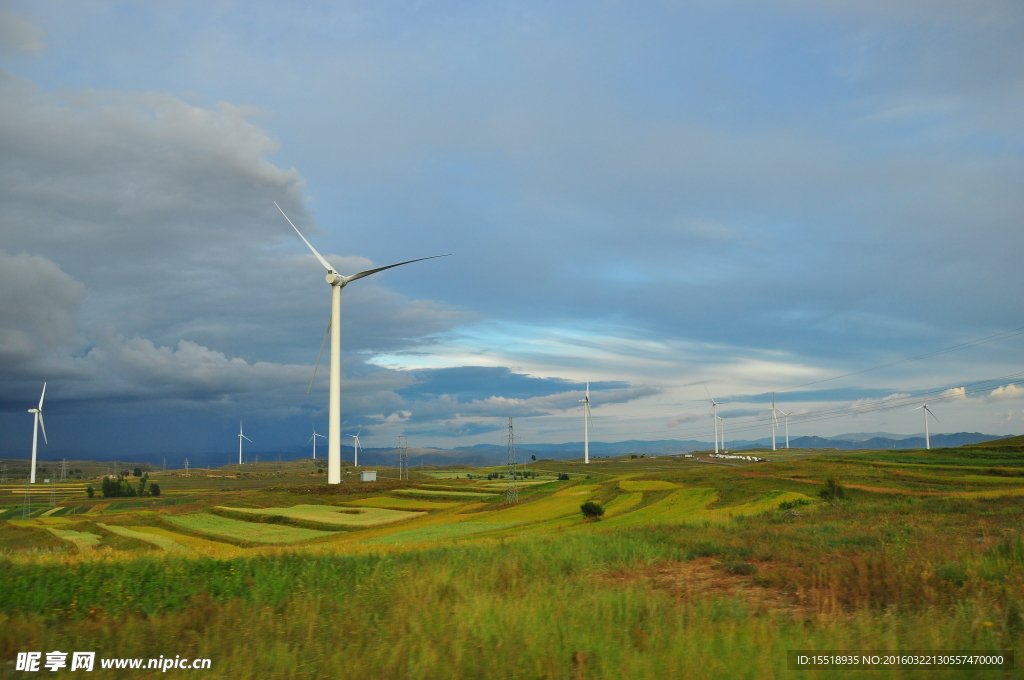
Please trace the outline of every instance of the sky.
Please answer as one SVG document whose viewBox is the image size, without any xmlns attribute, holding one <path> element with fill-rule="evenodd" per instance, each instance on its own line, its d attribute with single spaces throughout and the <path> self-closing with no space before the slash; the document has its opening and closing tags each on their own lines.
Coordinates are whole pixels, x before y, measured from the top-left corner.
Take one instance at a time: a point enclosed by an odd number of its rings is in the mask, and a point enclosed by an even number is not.
<svg viewBox="0 0 1024 680">
<path fill-rule="evenodd" d="M 452 254 L 373 275 L 344 288 L 343 429 L 369 447 L 389 447 L 403 434 L 414 448 L 500 444 L 510 416 L 524 443 L 579 442 L 583 434 L 580 400 L 589 380 L 596 440 L 713 439 L 708 394 L 714 395 L 730 432 L 749 440 L 770 436 L 771 393 L 790 415 L 790 435 L 923 431 L 919 405 L 927 401 L 936 417 L 931 432 L 1024 433 L 1024 319 L 1020 312 L 1024 234 L 1024 7 L 1016 0 L 648 3 L 74 2 L 1 0 L 0 10 L 0 455 L 30 453 L 33 408 L 45 381 L 48 444 L 39 453 L 114 456 L 232 452 L 242 420 L 253 451 L 302 450 L 313 429 L 326 432 L 327 370 L 307 390 L 331 306 L 323 269 L 273 206 L 276 200 L 316 248 L 343 274 L 429 255 Z"/>
</svg>

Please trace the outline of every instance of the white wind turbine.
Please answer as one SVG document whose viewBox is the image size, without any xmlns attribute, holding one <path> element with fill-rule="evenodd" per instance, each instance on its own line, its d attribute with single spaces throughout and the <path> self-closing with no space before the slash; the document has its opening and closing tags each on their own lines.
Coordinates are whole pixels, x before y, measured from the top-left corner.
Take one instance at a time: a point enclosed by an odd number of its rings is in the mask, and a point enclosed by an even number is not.
<svg viewBox="0 0 1024 680">
<path fill-rule="evenodd" d="M 725 443 L 725 432 L 724 417 L 720 417 L 716 415 L 717 420 L 721 420 L 721 437 L 722 449 L 723 453 L 728 453 Z"/>
<path fill-rule="evenodd" d="M 715 436 L 714 453 L 719 453 L 718 423 L 719 418 L 717 415 L 717 408 L 718 402 L 716 402 L 707 389 L 706 384 L 703 384 L 708 395 L 712 405 L 713 416 L 713 420 L 715 428 Z M 723 447 L 724 445 L 724 433 L 723 435 Z"/>
<path fill-rule="evenodd" d="M 341 362 L 341 296 L 342 288 L 351 282 L 384 270 L 414 262 L 446 256 L 442 255 L 415 259 L 364 271 L 348 276 L 342 276 L 327 261 L 305 238 L 275 201 L 274 204 L 319 261 L 327 269 L 326 282 L 332 286 L 332 310 L 328 329 L 331 335 L 329 406 L 328 459 L 328 484 L 341 484 Z M 314 370 L 314 379 L 320 358 L 318 357 L 317 364 Z M 326 344 L 326 330 L 324 342 Z"/>
<path fill-rule="evenodd" d="M 361 429 L 357 434 L 353 435 L 347 435 L 354 438 L 353 444 L 354 446 L 354 466 L 358 468 L 358 456 L 360 445 L 359 434 L 361 434 Z"/>
<path fill-rule="evenodd" d="M 38 432 L 41 428 L 45 442 L 48 446 L 48 441 L 46 436 L 42 410 L 46 387 L 45 381 L 37 408 L 28 409 L 28 412 L 34 414 L 34 421 L 32 447 L 32 455 L 30 477 L 30 483 L 34 484 L 36 480 L 37 454 L 37 446 Z"/>
<path fill-rule="evenodd" d="M 925 429 L 926 449 L 930 450 L 930 444 L 928 416 L 930 415 L 938 422 L 939 422 L 937 418 L 930 410 L 927 404 L 921 406 L 910 410 L 923 410 Z"/>
<path fill-rule="evenodd" d="M 792 412 L 785 412 L 779 409 L 779 413 L 783 414 L 785 421 L 786 443 L 786 449 L 790 448 L 789 444 L 788 423 L 788 416 L 792 414 Z"/>
<path fill-rule="evenodd" d="M 589 465 L 589 439 L 588 420 L 591 427 L 592 425 L 592 421 L 589 394 L 589 382 L 587 382 L 585 398 L 578 401 L 584 405 L 584 463 Z"/>
<path fill-rule="evenodd" d="M 775 394 L 773 391 L 772 396 L 771 416 L 772 418 L 772 452 L 776 451 L 776 434 L 777 420 L 775 402 Z M 788 436 L 786 441 L 788 442 Z"/>
<path fill-rule="evenodd" d="M 243 434 L 242 425 L 242 421 L 240 421 L 240 431 L 238 435 L 239 439 L 239 464 L 242 465 L 242 455 L 243 439 L 251 442 L 252 444 L 252 440 L 247 437 Z"/>
<path fill-rule="evenodd" d="M 311 439 L 307 442 L 308 444 L 310 440 L 313 444 L 313 459 L 316 460 L 316 438 L 318 437 L 323 438 L 327 438 L 323 435 L 319 434 L 315 432 L 315 427 L 314 425 L 313 432 Z"/>
</svg>

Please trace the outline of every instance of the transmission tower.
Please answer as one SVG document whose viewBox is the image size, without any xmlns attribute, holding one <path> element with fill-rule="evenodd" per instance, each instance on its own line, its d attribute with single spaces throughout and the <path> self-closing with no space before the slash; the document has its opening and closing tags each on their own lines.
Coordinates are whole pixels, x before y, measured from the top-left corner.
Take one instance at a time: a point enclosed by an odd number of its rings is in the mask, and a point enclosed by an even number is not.
<svg viewBox="0 0 1024 680">
<path fill-rule="evenodd" d="M 519 497 L 518 493 L 517 472 L 514 442 L 516 438 L 513 431 L 513 418 L 509 416 L 508 433 L 507 437 L 508 451 L 507 465 L 508 469 L 508 479 L 506 497 L 507 504 L 518 504 Z"/>
<path fill-rule="evenodd" d="M 61 483 L 66 482 L 67 478 L 67 464 L 66 459 L 62 459 L 60 478 Z"/>
<path fill-rule="evenodd" d="M 398 438 L 399 464 L 399 479 L 408 479 L 409 475 L 408 466 L 408 437 L 401 434 Z"/>
<path fill-rule="evenodd" d="M 32 513 L 30 487 L 30 478 L 26 476 L 25 487 L 25 492 L 23 506 L 22 519 L 28 519 Z"/>
<path fill-rule="evenodd" d="M 188 477 L 189 475 L 190 477 L 189 470 L 189 460 L 186 458 L 184 462 L 185 471 L 184 476 Z"/>
<path fill-rule="evenodd" d="M 8 474 L 7 465 L 8 464 L 4 463 L 2 468 L 2 472 L 0 472 L 0 483 L 4 484 L 8 484 Z"/>
</svg>

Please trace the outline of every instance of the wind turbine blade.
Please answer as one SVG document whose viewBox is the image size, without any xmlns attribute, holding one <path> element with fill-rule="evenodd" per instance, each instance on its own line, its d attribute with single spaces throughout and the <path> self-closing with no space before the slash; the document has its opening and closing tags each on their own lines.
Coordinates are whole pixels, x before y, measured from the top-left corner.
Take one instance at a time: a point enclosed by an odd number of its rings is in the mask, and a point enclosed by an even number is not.
<svg viewBox="0 0 1024 680">
<path fill-rule="evenodd" d="M 46 434 L 42 411 L 41 410 L 38 412 L 39 422 L 44 438 L 44 442 L 48 445 L 48 442 Z"/>
<path fill-rule="evenodd" d="M 275 205 L 288 222 L 317 258 L 326 269 L 330 272 L 337 272 L 316 249 L 305 238 L 276 202 L 274 201 Z"/>
<path fill-rule="evenodd" d="M 925 409 L 928 414 L 932 416 L 936 421 L 936 422 L 940 422 L 938 418 L 929 410 L 931 409 Z"/>
<path fill-rule="evenodd" d="M 310 393 L 312 385 L 315 379 L 319 364 L 322 358 L 328 336 L 331 326 L 331 319 L 330 316 L 328 322 L 325 333 L 311 380 L 307 390 L 307 394 Z"/>
<path fill-rule="evenodd" d="M 314 439 L 316 435 L 315 434 L 306 442 L 308 443 L 314 440 Z"/>
<path fill-rule="evenodd" d="M 243 438 L 251 443 L 252 443 L 252 440 L 245 436 L 243 435 L 239 435 Z"/>
<path fill-rule="evenodd" d="M 398 263 L 360 272 L 351 276 L 345 278 L 346 283 L 365 277 L 384 270 L 419 261 L 449 256 L 451 254 L 444 254 L 442 255 L 426 257 Z"/>
<path fill-rule="evenodd" d="M 714 400 L 709 391 L 707 388 L 705 383 L 701 383 L 707 393 L 710 400 L 714 403 Z"/>
<path fill-rule="evenodd" d="M 41 412 L 41 410 L 43 406 L 43 401 L 45 396 L 46 386 L 46 382 L 44 382 L 44 384 L 38 406 Z"/>
</svg>

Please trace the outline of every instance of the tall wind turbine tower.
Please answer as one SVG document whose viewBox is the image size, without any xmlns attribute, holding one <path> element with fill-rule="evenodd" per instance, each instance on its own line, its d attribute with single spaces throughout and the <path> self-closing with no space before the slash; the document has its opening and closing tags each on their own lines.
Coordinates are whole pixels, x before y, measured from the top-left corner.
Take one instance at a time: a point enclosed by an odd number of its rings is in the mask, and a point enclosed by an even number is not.
<svg viewBox="0 0 1024 680">
<path fill-rule="evenodd" d="M 773 391 L 772 396 L 771 416 L 772 420 L 772 452 L 776 451 L 776 434 L 777 420 L 775 402 L 775 394 Z"/>
<path fill-rule="evenodd" d="M 238 435 L 239 439 L 239 465 L 242 465 L 242 460 L 243 439 L 251 442 L 252 444 L 252 440 L 245 436 L 244 436 L 242 428 L 242 421 L 240 421 L 240 431 Z"/>
<path fill-rule="evenodd" d="M 790 448 L 789 444 L 788 421 L 788 416 L 792 414 L 792 412 L 787 413 L 780 409 L 779 412 L 784 416 L 785 420 L 786 449 Z"/>
<path fill-rule="evenodd" d="M 354 438 L 353 444 L 354 446 L 354 466 L 358 468 L 358 456 L 360 445 L 359 434 L 361 433 L 361 429 L 358 434 L 352 435 L 347 435 Z"/>
<path fill-rule="evenodd" d="M 585 398 L 578 402 L 584 404 L 584 463 L 589 465 L 589 439 L 588 420 L 592 423 L 590 408 L 589 391 L 589 382 L 587 382 L 586 393 Z"/>
<path fill-rule="evenodd" d="M 923 410 L 925 429 L 926 449 L 930 451 L 929 423 L 928 418 L 929 414 L 938 422 L 938 420 L 930 410 L 927 404 L 926 404 L 911 410 Z"/>
<path fill-rule="evenodd" d="M 719 451 L 718 424 L 719 417 L 717 415 L 717 406 L 718 404 L 710 394 L 705 384 L 704 386 L 712 405 L 712 409 L 715 432 L 715 438 L 714 451 L 717 455 Z M 723 449 L 724 447 L 724 432 L 723 434 Z"/>
<path fill-rule="evenodd" d="M 316 460 L 316 438 L 318 437 L 323 438 L 327 438 L 323 435 L 319 434 L 315 432 L 315 426 L 313 429 L 313 433 L 310 440 L 313 444 L 313 459 Z"/>
<path fill-rule="evenodd" d="M 37 408 L 28 409 L 28 412 L 34 414 L 34 422 L 32 446 L 32 452 L 30 476 L 30 483 L 34 484 L 36 480 L 37 454 L 37 442 L 39 429 L 42 429 L 44 441 L 48 446 L 48 441 L 46 436 L 42 410 L 46 387 L 45 381 Z"/>
<path fill-rule="evenodd" d="M 328 327 L 331 337 L 330 368 L 328 455 L 328 484 L 341 484 L 341 371 L 342 367 L 341 346 L 341 293 L 343 288 L 351 282 L 384 270 L 419 261 L 447 256 L 443 255 L 426 257 L 367 270 L 348 276 L 342 276 L 328 262 L 305 238 L 275 201 L 275 205 L 318 260 L 327 269 L 326 282 L 332 286 L 332 297 L 331 318 Z"/>
<path fill-rule="evenodd" d="M 725 442 L 725 431 L 724 418 L 716 416 L 717 419 L 721 421 L 721 439 L 722 449 L 723 453 L 728 453 Z"/>
</svg>

